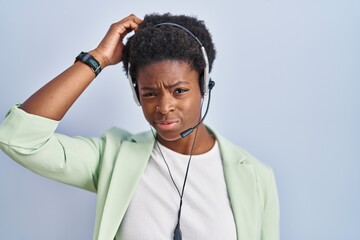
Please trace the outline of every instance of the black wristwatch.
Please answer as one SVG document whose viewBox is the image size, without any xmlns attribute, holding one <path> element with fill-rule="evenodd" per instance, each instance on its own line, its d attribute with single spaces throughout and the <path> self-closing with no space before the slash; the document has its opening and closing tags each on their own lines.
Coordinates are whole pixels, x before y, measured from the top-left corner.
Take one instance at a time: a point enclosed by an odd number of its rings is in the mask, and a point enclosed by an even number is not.
<svg viewBox="0 0 360 240">
<path fill-rule="evenodd" d="M 99 62 L 90 54 L 86 52 L 82 52 L 76 57 L 76 61 L 78 61 L 78 60 L 89 66 L 93 71 L 95 74 L 96 77 L 101 71 L 102 70 Z"/>
</svg>

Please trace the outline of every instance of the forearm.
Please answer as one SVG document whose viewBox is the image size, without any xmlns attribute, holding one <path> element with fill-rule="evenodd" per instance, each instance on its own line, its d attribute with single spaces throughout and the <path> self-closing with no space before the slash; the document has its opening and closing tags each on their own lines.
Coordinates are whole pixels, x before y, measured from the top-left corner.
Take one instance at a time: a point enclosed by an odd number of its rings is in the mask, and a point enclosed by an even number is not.
<svg viewBox="0 0 360 240">
<path fill-rule="evenodd" d="M 82 93 L 89 85 L 94 80 L 95 76 L 94 72 L 85 64 L 79 61 L 78 61 L 37 91 L 22 104 L 21 108 L 26 112 L 44 117 L 55 120 L 61 120 L 68 110 Z M 104 62 L 96 51 L 89 52 L 100 62 L 101 67 L 104 67 Z"/>
<path fill-rule="evenodd" d="M 55 120 L 61 120 L 72 105 L 82 93 L 90 84 L 95 79 L 95 74 L 90 68 L 90 67 L 80 61 L 77 61 L 71 66 L 36 92 L 23 103 L 21 108 L 28 113 Z M 125 36 L 132 31 L 136 31 L 142 20 L 132 14 L 131 15 L 111 25 L 109 30 L 97 48 L 89 53 L 96 59 L 98 60 L 102 68 L 119 63 L 121 61 L 123 52 L 123 45 L 122 41 Z"/>
</svg>

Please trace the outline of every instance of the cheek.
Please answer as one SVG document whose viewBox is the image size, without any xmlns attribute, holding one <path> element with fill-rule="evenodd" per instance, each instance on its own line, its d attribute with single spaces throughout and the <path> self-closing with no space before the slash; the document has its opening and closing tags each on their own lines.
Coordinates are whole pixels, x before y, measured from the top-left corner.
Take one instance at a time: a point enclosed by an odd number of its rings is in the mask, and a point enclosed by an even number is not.
<svg viewBox="0 0 360 240">
<path fill-rule="evenodd" d="M 200 95 L 199 97 L 195 97 L 188 101 L 183 105 L 184 109 L 183 107 L 184 112 L 187 116 L 191 118 L 192 117 L 198 118 L 199 115 L 201 111 L 202 103 L 202 99 Z"/>
<path fill-rule="evenodd" d="M 156 112 L 152 110 L 150 106 L 145 105 L 141 105 L 143 114 L 146 120 L 150 123 L 151 123 L 152 116 L 156 113 L 153 112 Z"/>
</svg>

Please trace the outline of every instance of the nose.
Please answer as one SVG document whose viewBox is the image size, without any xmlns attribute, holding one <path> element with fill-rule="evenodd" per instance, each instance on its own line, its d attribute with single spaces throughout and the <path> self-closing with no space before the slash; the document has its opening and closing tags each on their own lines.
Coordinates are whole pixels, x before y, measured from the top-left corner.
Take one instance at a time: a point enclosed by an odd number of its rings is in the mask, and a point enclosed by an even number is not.
<svg viewBox="0 0 360 240">
<path fill-rule="evenodd" d="M 159 98 L 158 105 L 156 107 L 156 112 L 158 112 L 165 115 L 166 114 L 170 113 L 168 112 L 173 112 L 175 110 L 175 106 L 173 100 L 172 102 L 171 94 L 161 94 L 163 95 Z"/>
</svg>

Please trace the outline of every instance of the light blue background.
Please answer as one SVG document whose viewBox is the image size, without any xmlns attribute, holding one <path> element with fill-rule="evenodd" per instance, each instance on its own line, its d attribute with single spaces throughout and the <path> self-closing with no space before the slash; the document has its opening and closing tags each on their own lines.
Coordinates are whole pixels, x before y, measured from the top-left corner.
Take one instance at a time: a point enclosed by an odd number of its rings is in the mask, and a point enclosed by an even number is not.
<svg viewBox="0 0 360 240">
<path fill-rule="evenodd" d="M 218 52 L 211 78 L 216 81 L 209 115 L 206 122 L 231 140 L 247 149 L 260 159 L 272 166 L 276 174 L 281 204 L 281 239 L 292 240 L 325 239 L 329 240 L 350 239 L 360 239 L 360 69 L 360 2 L 356 0 L 309 0 L 287 1 L 283 0 L 213 1 L 171 1 L 167 0 L 109 1 L 78 0 L 48 1 L 43 0 L 23 1 L 0 0 L 0 67 L 0 112 L 4 115 L 12 105 L 23 101 L 32 93 L 71 64 L 80 51 L 93 49 L 102 38 L 111 23 L 133 13 L 141 17 L 150 12 L 168 12 L 195 15 L 204 20 L 212 33 Z M 94 222 L 96 196 L 91 193 L 44 179 L 28 171 L 0 152 L 0 239 L 57 239 L 91 239 Z M 107 68 L 87 90 L 68 113 L 59 127 L 59 131 L 72 135 L 97 136 L 109 127 L 115 125 L 137 132 L 149 129 L 140 110 L 132 101 L 130 90 L 122 70 L 122 65 Z"/>
</svg>

